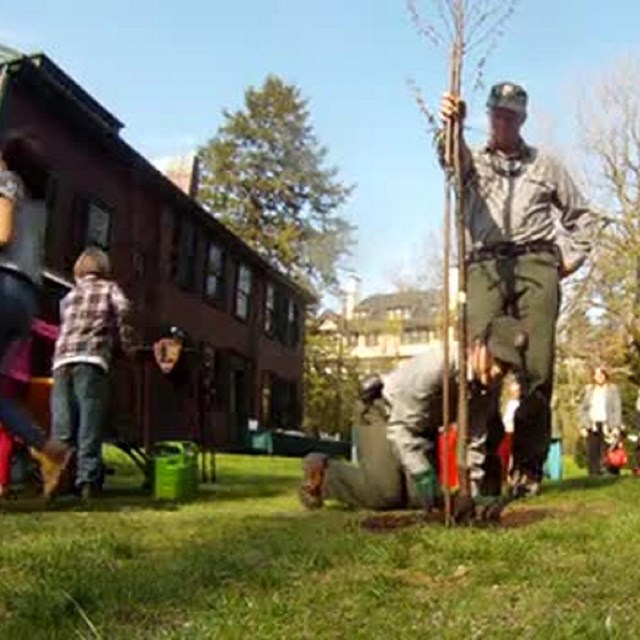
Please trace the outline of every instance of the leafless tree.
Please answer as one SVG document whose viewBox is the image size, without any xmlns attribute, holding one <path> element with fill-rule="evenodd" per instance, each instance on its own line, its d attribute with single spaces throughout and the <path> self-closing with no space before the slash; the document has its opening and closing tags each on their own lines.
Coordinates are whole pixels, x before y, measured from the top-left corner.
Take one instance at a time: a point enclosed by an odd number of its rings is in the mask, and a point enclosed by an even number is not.
<svg viewBox="0 0 640 640">
<path fill-rule="evenodd" d="M 626 356 L 630 345 L 640 346 L 640 58 L 628 58 L 618 62 L 603 72 L 600 78 L 584 89 L 578 109 L 578 118 L 581 147 L 586 156 L 591 196 L 609 223 L 599 235 L 590 268 L 575 281 L 569 299 L 573 306 L 565 316 L 565 324 L 570 328 L 586 313 L 590 314 L 592 331 L 600 331 L 597 356 L 619 362 Z M 587 346 L 579 339 L 574 346 L 577 351 L 593 351 L 593 343 Z"/>
<path fill-rule="evenodd" d="M 444 280 L 444 252 L 442 233 L 430 232 L 422 242 L 413 248 L 409 260 L 409 264 L 403 263 L 394 264 L 387 272 L 387 280 L 395 291 L 419 291 L 442 292 Z"/>
</svg>

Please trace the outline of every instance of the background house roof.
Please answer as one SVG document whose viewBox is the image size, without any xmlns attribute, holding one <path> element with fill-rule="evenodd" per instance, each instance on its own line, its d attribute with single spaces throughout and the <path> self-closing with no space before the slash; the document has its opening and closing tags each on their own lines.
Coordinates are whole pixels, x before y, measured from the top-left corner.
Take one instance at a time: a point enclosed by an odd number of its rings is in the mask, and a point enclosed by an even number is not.
<svg viewBox="0 0 640 640">
<path fill-rule="evenodd" d="M 435 313 L 440 305 L 439 294 L 433 291 L 408 291 L 396 293 L 371 295 L 356 305 L 354 309 L 355 318 L 365 319 L 374 323 L 383 322 L 393 318 L 394 312 L 398 312 L 397 320 L 401 320 L 410 325 L 429 325 L 435 321 Z"/>
</svg>

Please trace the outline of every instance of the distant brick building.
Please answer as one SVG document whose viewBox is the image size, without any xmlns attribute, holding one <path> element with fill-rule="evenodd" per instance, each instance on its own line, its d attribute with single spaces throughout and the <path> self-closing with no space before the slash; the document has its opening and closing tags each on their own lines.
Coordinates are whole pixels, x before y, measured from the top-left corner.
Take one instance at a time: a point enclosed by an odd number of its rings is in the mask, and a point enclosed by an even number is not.
<svg viewBox="0 0 640 640">
<path fill-rule="evenodd" d="M 23 57 L 0 47 L 0 136 L 16 130 L 30 133 L 40 142 L 49 168 L 47 197 L 49 208 L 46 259 L 49 272 L 42 303 L 42 315 L 55 322 L 58 301 L 78 253 L 89 244 L 107 249 L 113 261 L 115 275 L 135 304 L 135 324 L 144 343 L 151 344 L 169 324 L 186 330 L 191 348 L 174 375 L 165 378 L 151 362 L 124 367 L 119 375 L 118 418 L 135 438 L 147 444 L 165 437 L 190 437 L 228 448 L 243 448 L 248 419 L 252 418 L 267 426 L 295 427 L 300 425 L 303 363 L 303 321 L 306 305 L 312 299 L 308 293 L 283 276 L 136 152 L 119 136 L 123 125 L 44 54 Z M 204 348 L 214 354 L 212 375 L 203 377 L 200 354 Z"/>
</svg>

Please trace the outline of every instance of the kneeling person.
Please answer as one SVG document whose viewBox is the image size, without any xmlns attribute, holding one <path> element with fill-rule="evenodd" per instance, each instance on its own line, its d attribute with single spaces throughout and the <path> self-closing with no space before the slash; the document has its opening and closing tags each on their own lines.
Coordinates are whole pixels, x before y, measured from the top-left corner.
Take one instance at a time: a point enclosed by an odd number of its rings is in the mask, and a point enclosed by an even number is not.
<svg viewBox="0 0 640 640">
<path fill-rule="evenodd" d="M 436 443 L 439 430 L 443 423 L 442 406 L 444 358 L 441 345 L 434 345 L 395 369 L 375 391 L 375 384 L 366 390 L 364 401 L 365 409 L 357 429 L 358 465 L 331 460 L 324 454 L 310 454 L 304 461 L 304 479 L 300 493 L 303 504 L 310 508 L 320 507 L 325 499 L 334 499 L 349 506 L 379 510 L 405 508 L 411 506 L 433 507 L 438 493 Z M 471 389 L 468 459 L 474 499 L 481 501 L 483 495 L 496 495 L 500 492 L 501 469 L 496 451 L 504 433 L 499 408 L 499 382 L 510 369 L 520 367 L 526 340 L 518 322 L 510 317 L 504 316 L 493 321 L 482 336 L 478 336 L 469 348 L 469 374 Z M 456 416 L 457 398 L 457 356 L 452 354 L 450 365 L 451 417 Z"/>
</svg>

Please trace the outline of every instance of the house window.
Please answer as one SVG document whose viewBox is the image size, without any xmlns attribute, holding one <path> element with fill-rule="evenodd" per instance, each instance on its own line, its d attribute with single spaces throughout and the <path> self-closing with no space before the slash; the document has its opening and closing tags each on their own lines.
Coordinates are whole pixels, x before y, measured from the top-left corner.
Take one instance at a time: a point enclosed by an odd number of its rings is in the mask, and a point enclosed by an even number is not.
<svg viewBox="0 0 640 640">
<path fill-rule="evenodd" d="M 284 296 L 280 290 L 276 290 L 274 298 L 274 318 L 273 320 L 275 328 L 274 334 L 281 343 L 285 345 L 293 348 L 297 347 L 300 341 L 301 333 L 301 315 L 300 306 L 288 297 Z"/>
<path fill-rule="evenodd" d="M 240 264 L 237 271 L 235 305 L 235 310 L 236 316 L 242 320 L 247 320 L 249 315 L 251 289 L 252 283 L 251 272 L 248 266 L 244 264 Z"/>
<path fill-rule="evenodd" d="M 273 284 L 268 284 L 266 289 L 265 306 L 265 321 L 264 327 L 265 333 L 269 336 L 273 336 L 275 331 L 276 319 L 276 292 Z"/>
<path fill-rule="evenodd" d="M 300 430 L 300 425 L 301 411 L 297 384 L 275 376 L 272 376 L 270 399 L 271 401 L 271 415 L 272 419 L 271 428 L 290 429 Z"/>
<path fill-rule="evenodd" d="M 366 346 L 371 347 L 377 346 L 379 343 L 379 337 L 378 333 L 370 333 L 366 335 L 365 340 Z"/>
<path fill-rule="evenodd" d="M 405 344 L 422 344 L 426 343 L 430 341 L 430 336 L 428 331 L 424 329 L 411 329 L 403 332 L 402 337 L 402 342 Z"/>
<path fill-rule="evenodd" d="M 176 284 L 187 291 L 200 292 L 204 286 L 202 282 L 204 249 L 205 239 L 202 230 L 191 220 L 182 217 L 177 219 L 176 224 L 174 242 L 174 252 L 172 270 Z"/>
<path fill-rule="evenodd" d="M 411 309 L 407 307 L 397 307 L 395 308 L 391 308 L 387 310 L 387 318 L 391 320 L 410 320 L 412 316 Z"/>
<path fill-rule="evenodd" d="M 111 212 L 94 202 L 89 202 L 87 210 L 87 224 L 85 240 L 86 246 L 95 246 L 107 251 L 109 248 L 110 240 L 111 218 Z"/>
<path fill-rule="evenodd" d="M 212 300 L 219 300 L 223 298 L 224 290 L 224 252 L 218 244 L 211 242 L 208 247 L 206 268 L 205 277 L 205 296 Z"/>
</svg>

